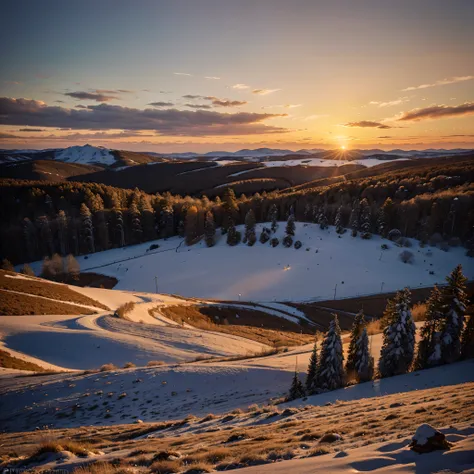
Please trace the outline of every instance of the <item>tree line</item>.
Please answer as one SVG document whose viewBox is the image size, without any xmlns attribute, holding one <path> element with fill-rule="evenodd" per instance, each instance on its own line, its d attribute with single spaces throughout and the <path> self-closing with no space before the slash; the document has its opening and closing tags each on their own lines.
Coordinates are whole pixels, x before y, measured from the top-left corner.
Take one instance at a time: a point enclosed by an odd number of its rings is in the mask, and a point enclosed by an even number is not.
<svg viewBox="0 0 474 474">
<path fill-rule="evenodd" d="M 410 308 L 410 292 L 407 288 L 398 292 L 394 298 L 388 301 L 381 321 L 383 325 L 383 342 L 377 368 L 371 353 L 367 325 L 362 310 L 355 317 L 351 331 L 347 359 L 345 365 L 341 335 L 337 315 L 333 317 L 328 330 L 324 336 L 320 350 L 316 339 L 310 358 L 305 383 L 300 380 L 296 368 L 288 396 L 289 400 L 333 390 L 344 387 L 347 383 L 354 380 L 358 383 L 370 381 L 375 377 L 383 378 L 404 374 L 412 370 L 421 370 L 455 362 L 461 359 L 474 358 L 474 316 L 465 318 L 468 301 L 466 290 L 467 279 L 463 274 L 459 264 L 446 279 L 447 283 L 443 288 L 434 287 L 426 303 L 426 319 L 420 330 L 419 344 L 415 343 L 416 328 Z"/>
<path fill-rule="evenodd" d="M 232 188 L 226 189 L 221 196 L 211 200 L 206 197 L 177 196 L 167 193 L 150 195 L 138 189 L 127 190 L 94 183 L 52 183 L 3 180 L 0 187 L 2 226 L 0 232 L 0 256 L 16 263 L 38 260 L 56 253 L 63 255 L 81 255 L 178 235 L 186 239 L 187 244 L 191 245 L 204 237 L 210 247 L 215 241 L 215 229 L 220 228 L 230 246 L 243 240 L 250 245 L 258 241 L 269 241 L 272 233 L 266 231 L 262 237 L 251 232 L 241 237 L 234 226 L 256 222 L 274 222 L 287 220 L 290 216 L 297 221 L 318 223 L 323 229 L 332 224 L 340 234 L 348 228 L 354 237 L 369 238 L 374 233 L 387 237 L 391 231 L 397 231 L 400 236 L 416 238 L 423 242 L 438 245 L 447 250 L 451 246 L 463 245 L 474 255 L 474 165 L 447 164 L 426 169 L 418 173 L 404 171 L 306 189 L 236 196 Z"/>
</svg>

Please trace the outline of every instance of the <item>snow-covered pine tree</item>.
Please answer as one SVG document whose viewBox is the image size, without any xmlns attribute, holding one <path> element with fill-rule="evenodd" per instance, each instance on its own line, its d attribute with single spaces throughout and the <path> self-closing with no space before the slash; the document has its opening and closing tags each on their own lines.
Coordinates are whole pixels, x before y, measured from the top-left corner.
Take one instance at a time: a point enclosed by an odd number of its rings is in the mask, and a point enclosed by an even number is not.
<svg viewBox="0 0 474 474">
<path fill-rule="evenodd" d="M 386 222 L 385 209 L 383 206 L 379 209 L 377 216 L 377 233 L 381 236 L 385 237 L 387 228 Z"/>
<path fill-rule="evenodd" d="M 315 205 L 313 205 L 312 212 L 312 222 L 317 223 L 319 223 L 320 210 L 319 206 Z"/>
<path fill-rule="evenodd" d="M 235 246 L 236 245 L 240 242 L 240 238 L 241 238 L 240 234 L 236 229 L 234 223 L 232 219 L 230 219 L 228 223 L 227 234 L 227 244 L 231 246 Z"/>
<path fill-rule="evenodd" d="M 260 243 L 264 244 L 270 240 L 270 232 L 271 232 L 268 228 L 264 227 L 263 228 L 259 238 Z"/>
<path fill-rule="evenodd" d="M 254 211 L 251 209 L 249 209 L 245 216 L 245 225 L 244 242 L 247 242 L 251 233 L 255 234 L 255 232 L 256 220 Z"/>
<path fill-rule="evenodd" d="M 341 234 L 343 234 L 345 230 L 342 224 L 342 205 L 338 208 L 335 219 L 335 223 L 336 233 Z"/>
<path fill-rule="evenodd" d="M 325 211 L 322 211 L 320 214 L 318 221 L 319 223 L 320 229 L 324 230 L 328 228 L 328 220 Z"/>
<path fill-rule="evenodd" d="M 466 311 L 467 304 L 466 283 L 467 279 L 462 272 L 462 266 L 458 265 L 446 279 L 448 284 L 442 290 L 443 297 L 442 310 L 444 316 L 444 320 L 441 332 L 441 358 L 444 363 L 450 363 L 456 361 L 461 356 L 461 335 L 463 331 L 464 323 L 464 315 Z"/>
<path fill-rule="evenodd" d="M 474 358 L 474 315 L 471 314 L 466 324 L 462 335 L 461 346 L 461 357 L 465 359 Z"/>
<path fill-rule="evenodd" d="M 286 226 L 286 234 L 290 236 L 294 236 L 295 234 L 295 217 L 293 211 L 293 209 L 290 209 L 290 212 Z"/>
<path fill-rule="evenodd" d="M 371 239 L 371 210 L 368 202 L 365 198 L 361 200 L 360 205 L 361 211 L 360 224 L 361 238 L 366 239 Z"/>
<path fill-rule="evenodd" d="M 352 237 L 356 237 L 359 230 L 359 216 L 360 212 L 358 207 L 355 204 L 352 209 L 350 217 L 349 226 L 351 229 L 351 233 Z"/>
<path fill-rule="evenodd" d="M 374 371 L 374 358 L 370 355 L 369 340 L 366 326 L 364 327 L 359 337 L 356 342 L 355 349 L 356 354 L 355 361 L 355 369 L 357 380 L 360 382 L 365 382 L 373 379 Z"/>
<path fill-rule="evenodd" d="M 317 393 L 318 389 L 317 384 L 318 362 L 318 355 L 317 340 L 315 340 L 312 352 L 310 358 L 308 366 L 307 375 L 305 384 L 307 393 L 312 394 Z"/>
<path fill-rule="evenodd" d="M 305 392 L 304 387 L 299 377 L 297 372 L 296 369 L 293 377 L 292 382 L 288 395 L 287 400 L 289 401 L 304 397 L 305 396 Z"/>
<path fill-rule="evenodd" d="M 348 352 L 346 366 L 346 371 L 349 376 L 356 370 L 357 350 L 356 348 L 357 342 L 361 334 L 366 322 L 365 321 L 363 310 L 360 310 L 355 317 L 351 330 L 349 347 Z"/>
<path fill-rule="evenodd" d="M 269 220 L 271 223 L 271 230 L 274 234 L 275 233 L 278 227 L 277 218 L 278 220 L 278 209 L 275 203 L 270 206 L 269 215 Z"/>
<path fill-rule="evenodd" d="M 420 331 L 420 340 L 418 344 L 416 357 L 414 367 L 417 370 L 428 368 L 437 365 L 441 364 L 441 352 L 440 335 L 442 320 L 442 294 L 436 285 L 433 289 L 427 302 L 426 320 Z"/>
<path fill-rule="evenodd" d="M 388 318 L 388 324 L 383 333 L 383 345 L 381 351 L 379 362 L 379 370 L 381 377 L 387 377 L 402 374 L 408 372 L 413 361 L 415 344 L 415 337 L 416 327 L 409 307 L 410 301 L 410 293 L 407 288 L 397 293 L 392 304 L 386 304 L 390 312 L 383 315 Z"/>
<path fill-rule="evenodd" d="M 211 211 L 207 211 L 205 217 L 205 221 L 204 225 L 205 231 L 205 240 L 207 247 L 211 247 L 215 245 L 215 226 L 214 219 L 213 215 Z"/>
<path fill-rule="evenodd" d="M 344 359 L 339 325 L 337 315 L 334 314 L 333 320 L 331 322 L 328 330 L 323 340 L 320 356 L 317 379 L 317 385 L 321 391 L 325 391 L 334 390 L 343 386 L 345 382 L 345 376 L 343 364 Z"/>
</svg>

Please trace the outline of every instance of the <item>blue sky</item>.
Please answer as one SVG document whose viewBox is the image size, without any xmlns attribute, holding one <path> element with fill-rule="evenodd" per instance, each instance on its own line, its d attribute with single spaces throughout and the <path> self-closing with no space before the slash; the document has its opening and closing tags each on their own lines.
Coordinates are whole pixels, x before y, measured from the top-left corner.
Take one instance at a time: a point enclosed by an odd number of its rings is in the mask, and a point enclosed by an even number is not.
<svg viewBox="0 0 474 474">
<path fill-rule="evenodd" d="M 3 23 L 0 32 L 0 139 L 0 147 L 29 146 L 38 148 L 86 143 L 140 150 L 189 150 L 236 149 L 249 146 L 273 146 L 299 148 L 347 146 L 353 148 L 376 146 L 381 148 L 466 147 L 474 145 L 474 28 L 474 2 L 464 0 L 330 1 L 235 0 L 113 1 L 7 1 L 2 2 Z"/>
</svg>

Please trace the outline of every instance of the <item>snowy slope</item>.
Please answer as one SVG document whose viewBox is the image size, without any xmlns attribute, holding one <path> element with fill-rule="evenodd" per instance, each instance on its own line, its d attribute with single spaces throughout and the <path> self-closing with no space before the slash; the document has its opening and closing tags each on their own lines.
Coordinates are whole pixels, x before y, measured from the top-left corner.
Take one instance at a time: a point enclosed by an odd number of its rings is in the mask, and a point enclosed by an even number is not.
<svg viewBox="0 0 474 474">
<path fill-rule="evenodd" d="M 179 237 L 156 241 L 161 246 L 155 253 L 145 251 L 153 242 L 121 249 L 115 249 L 91 255 L 86 261 L 83 256 L 78 258 L 82 271 L 88 270 L 116 277 L 119 281 L 116 288 L 122 290 L 155 292 L 155 276 L 157 276 L 159 292 L 193 297 L 249 301 L 322 300 L 334 298 L 335 289 L 338 298 L 398 290 L 406 286 L 417 288 L 444 282 L 445 277 L 459 263 L 463 264 L 464 271 L 469 280 L 474 278 L 474 261 L 465 256 L 465 248 L 451 248 L 448 253 L 436 248 L 420 248 L 415 240 L 410 250 L 414 255 L 414 264 L 404 264 L 398 259 L 402 249 L 391 242 L 374 235 L 372 239 L 352 238 L 347 231 L 340 239 L 333 227 L 323 231 L 315 224 L 296 223 L 296 236 L 303 244 L 301 249 L 278 247 L 272 248 L 269 243 L 263 245 L 258 242 L 252 248 L 241 243 L 235 247 L 228 246 L 218 230 L 218 241 L 215 247 L 207 248 L 203 241 L 190 247 L 184 245 Z M 276 236 L 281 240 L 284 235 L 285 223 L 281 222 Z M 37 273 L 41 270 L 41 261 L 31 265 Z M 389 250 L 381 251 L 382 243 L 389 244 Z M 262 224 L 257 224 L 257 232 L 259 236 Z"/>
<path fill-rule="evenodd" d="M 89 164 L 100 164 L 108 166 L 115 165 L 116 159 L 109 149 L 87 145 L 82 146 L 72 146 L 58 152 L 54 155 L 56 160 L 70 163 Z"/>
</svg>

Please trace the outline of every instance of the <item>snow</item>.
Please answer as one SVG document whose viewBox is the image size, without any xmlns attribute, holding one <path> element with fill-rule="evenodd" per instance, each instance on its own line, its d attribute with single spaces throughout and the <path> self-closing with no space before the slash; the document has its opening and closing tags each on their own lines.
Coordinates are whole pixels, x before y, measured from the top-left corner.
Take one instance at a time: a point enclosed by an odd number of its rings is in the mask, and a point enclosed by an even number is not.
<svg viewBox="0 0 474 474">
<path fill-rule="evenodd" d="M 429 438 L 431 438 L 436 435 L 438 430 L 437 430 L 430 425 L 428 424 L 421 424 L 417 429 L 413 438 L 413 440 L 417 442 L 417 444 L 421 445 L 425 445 L 427 443 Z"/>
<path fill-rule="evenodd" d="M 155 276 L 157 276 L 159 293 L 176 294 L 189 297 L 230 300 L 236 301 L 240 293 L 242 301 L 271 302 L 318 300 L 334 299 L 335 290 L 337 298 L 358 296 L 398 290 L 406 287 L 417 288 L 443 283 L 445 278 L 459 262 L 469 280 L 474 278 L 474 266 L 461 247 L 444 252 L 437 248 L 421 249 L 413 239 L 414 264 L 408 265 L 397 259 L 401 249 L 391 242 L 375 235 L 369 240 L 352 238 L 348 231 L 339 238 L 333 226 L 324 231 L 314 224 L 296 223 L 296 238 L 303 243 L 302 249 L 284 248 L 281 243 L 277 248 L 258 242 L 251 248 L 242 243 L 232 248 L 226 244 L 225 236 L 218 235 L 216 245 L 208 249 L 203 241 L 187 248 L 179 237 L 111 250 L 77 258 L 82 271 L 92 271 L 116 277 L 119 281 L 115 289 L 132 291 L 155 292 Z M 275 235 L 281 240 L 284 235 L 285 223 L 281 223 Z M 37 275 L 41 271 L 41 261 L 31 264 Z M 145 252 L 155 242 L 161 247 L 154 252 Z M 271 227 L 267 224 L 257 224 L 257 237 L 263 226 Z M 380 247 L 384 243 L 389 245 L 389 249 L 382 251 Z M 427 256 L 428 250 L 433 255 Z"/>
<path fill-rule="evenodd" d="M 107 149 L 100 147 L 96 147 L 89 145 L 82 146 L 72 146 L 60 151 L 55 154 L 55 159 L 59 161 L 83 164 L 100 164 L 109 166 L 114 164 L 116 160 L 115 156 Z"/>
</svg>

